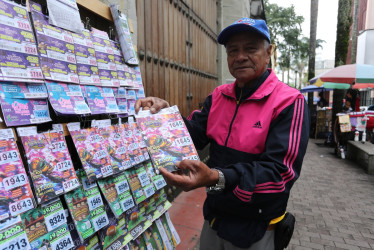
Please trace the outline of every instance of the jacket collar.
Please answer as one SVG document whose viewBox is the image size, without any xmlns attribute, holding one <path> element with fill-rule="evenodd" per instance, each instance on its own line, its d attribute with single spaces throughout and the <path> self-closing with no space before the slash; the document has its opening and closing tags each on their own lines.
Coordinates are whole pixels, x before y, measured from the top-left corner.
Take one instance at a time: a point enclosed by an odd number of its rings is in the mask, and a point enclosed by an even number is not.
<svg viewBox="0 0 374 250">
<path fill-rule="evenodd" d="M 254 93 L 248 98 L 245 100 L 258 100 L 263 98 L 266 96 L 270 95 L 279 81 L 277 77 L 272 69 L 268 69 L 269 73 L 270 73 L 268 77 L 266 79 Z M 227 85 L 226 85 L 221 89 L 221 93 L 229 97 L 236 99 L 235 90 L 236 81 L 232 83 Z"/>
</svg>

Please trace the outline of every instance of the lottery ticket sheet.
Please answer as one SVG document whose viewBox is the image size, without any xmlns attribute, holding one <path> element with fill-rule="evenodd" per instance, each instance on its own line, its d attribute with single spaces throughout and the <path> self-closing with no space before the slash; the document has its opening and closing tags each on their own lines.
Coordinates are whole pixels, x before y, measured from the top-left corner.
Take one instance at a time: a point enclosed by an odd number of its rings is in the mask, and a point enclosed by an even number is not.
<svg viewBox="0 0 374 250">
<path fill-rule="evenodd" d="M 143 133 L 147 147 L 155 168 L 163 167 L 171 172 L 177 170 L 175 166 L 175 162 L 185 160 L 183 159 L 199 160 L 197 152 L 190 135 L 186 127 L 177 107 L 174 106 L 166 109 L 162 109 L 158 114 L 152 114 L 148 111 L 140 111 L 136 118 L 136 120 Z"/>
<path fill-rule="evenodd" d="M 0 221 L 4 220 L 13 216 L 15 216 L 25 212 L 35 207 L 35 203 L 28 176 L 23 165 L 12 129 L 0 129 L 0 169 L 1 173 L 0 180 Z"/>
<path fill-rule="evenodd" d="M 67 146 L 63 132 L 63 128 L 61 124 L 55 124 L 52 130 L 38 134 L 36 127 L 24 127 L 16 128 L 23 144 L 28 162 L 29 170 L 33 182 L 38 203 L 44 203 L 76 188 L 80 186 Z"/>
</svg>

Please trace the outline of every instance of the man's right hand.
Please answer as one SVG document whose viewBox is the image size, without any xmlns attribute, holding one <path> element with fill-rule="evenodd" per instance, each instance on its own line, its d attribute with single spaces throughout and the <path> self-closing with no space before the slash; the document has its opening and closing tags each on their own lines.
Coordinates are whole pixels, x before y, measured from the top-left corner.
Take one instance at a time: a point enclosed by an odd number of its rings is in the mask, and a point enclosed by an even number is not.
<svg viewBox="0 0 374 250">
<path fill-rule="evenodd" d="M 147 98 L 139 99 L 137 100 L 135 104 L 135 112 L 138 113 L 141 107 L 144 110 L 150 110 L 150 112 L 154 114 L 155 113 L 159 112 L 160 109 L 170 107 L 169 103 L 166 101 L 162 99 L 155 97 L 145 97 Z"/>
</svg>

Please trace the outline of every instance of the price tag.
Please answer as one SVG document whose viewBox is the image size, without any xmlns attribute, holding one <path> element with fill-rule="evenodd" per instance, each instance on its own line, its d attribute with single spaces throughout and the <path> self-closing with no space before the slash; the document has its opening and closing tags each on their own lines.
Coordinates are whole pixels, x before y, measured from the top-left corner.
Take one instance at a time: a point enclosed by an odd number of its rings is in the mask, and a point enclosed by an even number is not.
<svg viewBox="0 0 374 250">
<path fill-rule="evenodd" d="M 134 151 L 132 150 L 138 149 L 138 144 L 136 143 L 131 143 L 129 146 L 129 150 Z"/>
<path fill-rule="evenodd" d="M 125 166 L 126 169 L 130 168 L 132 165 L 130 160 L 128 160 L 124 162 Z"/>
<path fill-rule="evenodd" d="M 102 139 L 100 135 L 95 134 L 95 135 L 90 136 L 90 140 L 92 143 L 96 143 L 101 141 L 101 139 Z"/>
<path fill-rule="evenodd" d="M 121 206 L 123 211 L 126 211 L 131 208 L 135 206 L 135 204 L 133 200 L 131 195 L 128 196 L 128 197 L 120 202 L 121 204 Z"/>
<path fill-rule="evenodd" d="M 66 161 L 57 162 L 56 166 L 56 170 L 58 171 L 62 171 L 60 172 L 68 170 L 72 168 L 72 164 L 71 160 L 64 160 Z"/>
<path fill-rule="evenodd" d="M 68 223 L 67 222 L 64 210 L 62 209 L 55 213 L 50 215 L 46 217 L 45 216 L 45 221 L 48 231 L 49 232 L 50 232 L 55 229 L 66 223 Z"/>
<path fill-rule="evenodd" d="M 70 249 L 74 247 L 74 244 L 70 234 L 70 232 L 62 237 L 52 242 L 51 241 L 51 245 L 53 250 L 66 250 Z"/>
<path fill-rule="evenodd" d="M 122 155 L 123 154 L 127 152 L 125 151 L 127 151 L 125 147 L 119 147 L 116 152 L 116 154 Z"/>
<path fill-rule="evenodd" d="M 94 156 L 95 159 L 101 159 L 106 157 L 107 155 L 107 151 L 103 150 L 99 150 L 101 151 L 96 152 Z"/>
<path fill-rule="evenodd" d="M 138 156 L 135 156 L 134 158 L 137 164 L 138 163 L 143 162 L 145 160 L 143 155 L 142 154 Z"/>
<path fill-rule="evenodd" d="M 103 214 L 99 216 L 94 218 L 92 221 L 94 225 L 95 231 L 97 231 L 104 227 L 105 226 L 109 223 L 106 213 L 103 213 Z"/>
<path fill-rule="evenodd" d="M 150 180 L 146 172 L 147 171 L 143 171 L 139 173 L 138 172 L 138 177 L 142 187 L 146 187 L 145 186 L 150 184 Z"/>
<path fill-rule="evenodd" d="M 33 208 L 34 208 L 34 206 L 31 198 L 28 198 L 21 200 L 17 202 L 11 203 L 9 205 L 9 209 L 11 213 L 12 216 L 14 216 L 29 210 Z"/>
<path fill-rule="evenodd" d="M 179 121 L 176 121 L 168 123 L 168 126 L 170 130 L 172 130 L 184 128 L 183 123 L 181 120 L 177 120 Z"/>
<path fill-rule="evenodd" d="M 44 118 L 48 117 L 48 110 L 34 110 L 34 115 L 36 119 L 39 118 Z"/>
<path fill-rule="evenodd" d="M 131 130 L 128 130 L 124 131 L 124 134 L 126 138 L 128 138 L 132 137 L 132 131 Z"/>
<path fill-rule="evenodd" d="M 96 195 L 91 197 L 88 197 L 87 200 L 89 206 L 89 210 L 91 211 L 103 205 L 103 203 L 100 193 Z"/>
<path fill-rule="evenodd" d="M 156 186 L 157 190 L 159 190 L 165 186 L 166 186 L 166 182 L 162 176 L 158 176 L 160 177 L 157 177 L 157 180 L 155 177 L 154 184 Z"/>
<path fill-rule="evenodd" d="M 147 198 L 151 197 L 155 192 L 153 185 L 148 185 L 148 186 L 144 188 L 144 190 L 146 197 Z"/>
<path fill-rule="evenodd" d="M 30 71 L 30 74 L 32 78 L 43 78 L 43 75 L 41 71 Z"/>
<path fill-rule="evenodd" d="M 66 145 L 64 141 L 62 141 L 58 142 L 52 143 L 52 150 L 53 152 L 57 152 L 62 151 L 66 149 Z"/>
<path fill-rule="evenodd" d="M 2 247 L 1 250 L 16 250 L 27 249 L 31 249 L 28 239 L 25 232 L 23 232 L 23 233 L 16 237 L 11 240 L 5 244 L 5 247 Z"/>
<path fill-rule="evenodd" d="M 8 151 L 0 153 L 0 165 L 12 162 L 17 161 L 20 159 L 17 151 L 15 150 L 10 150 L 12 151 Z"/>
<path fill-rule="evenodd" d="M 141 148 L 145 148 L 146 147 L 146 143 L 144 141 L 140 141 L 139 144 L 139 145 Z"/>
<path fill-rule="evenodd" d="M 145 160 L 149 160 L 150 158 L 150 157 L 147 151 L 143 151 L 143 153 Z"/>
<path fill-rule="evenodd" d="M 69 191 L 74 189 L 80 185 L 78 180 L 76 179 L 70 179 L 72 180 L 64 181 L 63 183 L 63 187 L 65 192 L 69 192 Z"/>
<path fill-rule="evenodd" d="M 17 20 L 17 24 L 18 28 L 26 30 L 31 31 L 31 27 L 29 23 L 27 21 Z"/>
<path fill-rule="evenodd" d="M 190 155 L 192 156 L 183 157 L 183 161 L 184 159 L 191 160 L 199 160 L 198 156 L 196 155 Z"/>
<path fill-rule="evenodd" d="M 11 129 L 1 129 L 0 132 L 0 140 L 14 139 L 13 130 Z"/>
<path fill-rule="evenodd" d="M 14 188 L 17 187 L 22 186 L 28 183 L 28 180 L 25 174 L 21 173 L 23 174 L 19 174 L 3 179 L 3 185 L 5 190 L 9 190 Z"/>
<path fill-rule="evenodd" d="M 130 233 L 131 235 L 134 239 L 138 237 L 143 230 L 143 226 L 141 225 L 136 226 L 134 229 L 132 229 Z"/>
<path fill-rule="evenodd" d="M 174 142 L 177 146 L 182 146 L 191 145 L 192 143 L 192 141 L 190 137 L 188 136 L 184 136 L 186 137 L 176 138 Z"/>
<path fill-rule="evenodd" d="M 127 180 L 124 180 L 120 182 L 115 184 L 115 185 L 117 192 L 118 195 L 123 193 L 129 190 L 129 186 Z"/>
<path fill-rule="evenodd" d="M 103 175 L 104 176 L 108 176 L 113 174 L 112 166 L 110 165 L 106 165 L 108 166 L 101 167 L 101 172 Z"/>
<path fill-rule="evenodd" d="M 82 181 L 84 190 L 87 190 L 97 186 L 95 182 L 90 183 L 88 180 L 89 179 L 85 177 L 81 179 L 83 180 Z"/>
<path fill-rule="evenodd" d="M 34 93 L 46 93 L 46 90 L 43 85 L 33 85 L 31 84 L 27 86 L 29 91 L 29 92 Z"/>
</svg>

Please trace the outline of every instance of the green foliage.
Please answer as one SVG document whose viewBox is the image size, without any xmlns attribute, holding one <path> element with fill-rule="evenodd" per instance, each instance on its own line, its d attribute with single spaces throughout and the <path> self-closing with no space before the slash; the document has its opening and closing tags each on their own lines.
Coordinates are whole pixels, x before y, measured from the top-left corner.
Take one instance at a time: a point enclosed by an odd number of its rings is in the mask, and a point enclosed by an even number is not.
<svg viewBox="0 0 374 250">
<path fill-rule="evenodd" d="M 296 15 L 295 10 L 293 5 L 287 8 L 281 7 L 276 4 L 271 4 L 268 0 L 264 0 L 264 5 L 267 23 L 268 27 L 269 27 L 270 35 L 272 43 L 278 44 L 282 40 L 286 37 L 290 38 L 290 33 L 296 33 L 301 34 L 301 28 L 300 26 L 304 20 L 304 17 Z"/>
</svg>

